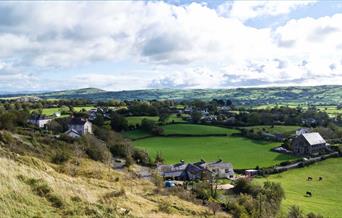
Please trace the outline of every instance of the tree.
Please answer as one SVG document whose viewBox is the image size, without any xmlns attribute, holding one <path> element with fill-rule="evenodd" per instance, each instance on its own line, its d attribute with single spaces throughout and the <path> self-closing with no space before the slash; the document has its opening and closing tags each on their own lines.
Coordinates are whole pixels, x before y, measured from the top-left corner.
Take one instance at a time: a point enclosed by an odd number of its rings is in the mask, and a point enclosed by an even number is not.
<svg viewBox="0 0 342 218">
<path fill-rule="evenodd" d="M 202 114 L 200 112 L 196 111 L 195 111 L 191 114 L 191 118 L 193 123 L 197 123 L 201 120 L 202 116 Z"/>
<path fill-rule="evenodd" d="M 158 136 L 163 134 L 164 130 L 162 127 L 158 126 L 154 126 L 151 131 L 152 134 Z"/>
<path fill-rule="evenodd" d="M 301 209 L 297 206 L 296 205 L 292 205 L 289 209 L 288 216 L 288 218 L 304 218 L 302 210 L 299 210 Z"/>
<path fill-rule="evenodd" d="M 15 117 L 13 113 L 10 113 L 9 112 L 2 114 L 0 117 L 0 129 L 13 130 L 15 126 Z"/>
<path fill-rule="evenodd" d="M 104 125 L 104 118 L 102 114 L 98 113 L 97 112 L 96 117 L 93 121 L 94 124 L 101 127 L 102 126 Z"/>
<path fill-rule="evenodd" d="M 161 152 L 158 152 L 156 155 L 155 159 L 155 163 L 163 163 L 164 161 L 164 159 Z"/>
<path fill-rule="evenodd" d="M 152 120 L 144 118 L 141 122 L 141 128 L 144 130 L 148 132 L 152 132 L 152 129 L 156 126 L 156 122 Z"/>
<path fill-rule="evenodd" d="M 63 132 L 63 128 L 61 124 L 55 120 L 51 120 L 47 125 L 47 128 L 53 132 L 56 133 Z"/>
<path fill-rule="evenodd" d="M 118 114 L 114 112 L 111 115 L 111 128 L 114 130 L 119 132 L 123 130 L 128 130 L 128 122 L 126 118 L 121 115 Z"/>
<path fill-rule="evenodd" d="M 159 120 L 161 123 L 165 123 L 168 119 L 170 116 L 170 114 L 165 112 L 166 113 L 161 113 L 159 116 Z"/>
</svg>

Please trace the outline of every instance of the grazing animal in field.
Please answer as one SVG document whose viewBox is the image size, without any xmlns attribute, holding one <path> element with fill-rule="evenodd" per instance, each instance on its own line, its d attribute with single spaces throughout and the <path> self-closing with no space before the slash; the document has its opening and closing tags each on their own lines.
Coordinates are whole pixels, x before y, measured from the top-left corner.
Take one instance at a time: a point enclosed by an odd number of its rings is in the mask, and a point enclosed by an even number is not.
<svg viewBox="0 0 342 218">
<path fill-rule="evenodd" d="M 323 177 L 319 177 L 319 181 L 322 181 L 323 179 Z"/>
<path fill-rule="evenodd" d="M 308 191 L 306 193 L 307 198 L 308 197 L 312 197 L 312 193 Z"/>
<path fill-rule="evenodd" d="M 308 177 L 307 180 L 308 181 L 312 181 L 312 177 Z"/>
</svg>

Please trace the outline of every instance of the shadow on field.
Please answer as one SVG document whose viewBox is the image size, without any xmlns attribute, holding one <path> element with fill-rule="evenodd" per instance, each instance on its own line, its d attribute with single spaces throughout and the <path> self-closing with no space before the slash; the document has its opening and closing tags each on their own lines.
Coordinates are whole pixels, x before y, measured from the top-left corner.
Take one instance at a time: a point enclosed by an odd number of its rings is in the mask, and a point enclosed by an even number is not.
<svg viewBox="0 0 342 218">
<path fill-rule="evenodd" d="M 269 144 L 270 142 L 262 140 L 250 139 L 248 140 L 250 140 L 254 143 L 256 144 L 265 145 Z"/>
<path fill-rule="evenodd" d="M 272 160 L 281 161 L 286 161 L 291 159 L 291 156 L 289 155 L 283 154 L 279 154 Z"/>
</svg>

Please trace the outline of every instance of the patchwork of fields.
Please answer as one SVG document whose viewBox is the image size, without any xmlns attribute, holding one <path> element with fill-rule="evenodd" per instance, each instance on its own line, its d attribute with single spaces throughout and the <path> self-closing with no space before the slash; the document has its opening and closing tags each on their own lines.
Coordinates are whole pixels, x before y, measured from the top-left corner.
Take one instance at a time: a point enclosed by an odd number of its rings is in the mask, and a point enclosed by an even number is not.
<svg viewBox="0 0 342 218">
<path fill-rule="evenodd" d="M 342 158 L 337 158 L 335 159 L 329 159 L 315 164 L 308 167 L 291 170 L 280 174 L 272 175 L 264 179 L 257 179 L 256 182 L 262 182 L 266 180 L 282 183 L 281 184 L 285 191 L 286 198 L 283 203 L 284 210 L 286 209 L 291 205 L 298 205 L 305 213 L 312 212 L 318 213 L 326 217 L 341 217 L 342 213 L 342 209 L 341 205 L 342 199 Z M 306 190 L 312 192 L 312 197 L 305 197 Z M 313 181 L 307 181 L 307 177 L 313 177 Z M 317 180 L 319 177 L 323 177 L 322 181 Z"/>
</svg>

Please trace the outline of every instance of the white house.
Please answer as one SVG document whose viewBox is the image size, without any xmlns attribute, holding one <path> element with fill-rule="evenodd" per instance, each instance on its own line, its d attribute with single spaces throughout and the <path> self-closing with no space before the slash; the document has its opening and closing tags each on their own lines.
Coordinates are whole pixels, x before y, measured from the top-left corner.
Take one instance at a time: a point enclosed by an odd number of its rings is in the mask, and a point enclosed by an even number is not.
<svg viewBox="0 0 342 218">
<path fill-rule="evenodd" d="M 77 137 L 87 134 L 92 134 L 92 123 L 87 120 L 88 119 L 78 118 L 73 118 L 68 125 L 69 130 L 65 133 L 71 137 Z M 78 133 L 78 136 L 77 135 Z"/>
<path fill-rule="evenodd" d="M 28 119 L 28 123 L 30 123 L 38 127 L 38 128 L 42 128 L 46 127 L 46 126 L 52 119 L 51 117 L 47 117 L 42 115 L 37 115 L 39 116 L 31 117 L 32 118 Z"/>
</svg>

